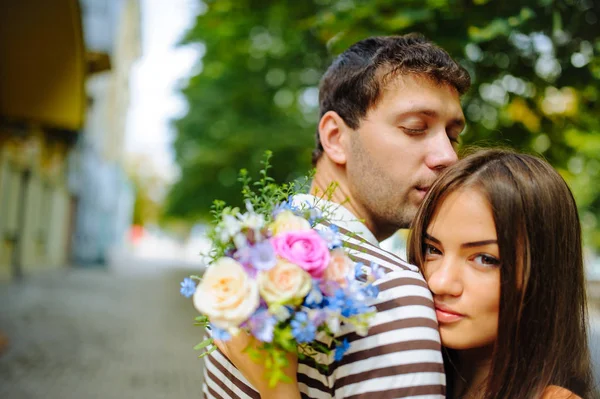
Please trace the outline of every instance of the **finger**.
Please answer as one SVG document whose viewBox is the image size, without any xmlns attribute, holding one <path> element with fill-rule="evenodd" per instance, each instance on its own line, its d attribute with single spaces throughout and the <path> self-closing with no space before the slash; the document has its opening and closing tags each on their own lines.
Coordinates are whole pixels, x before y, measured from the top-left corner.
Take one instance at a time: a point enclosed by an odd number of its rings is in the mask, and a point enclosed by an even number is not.
<svg viewBox="0 0 600 399">
<path fill-rule="evenodd" d="M 218 350 L 222 353 L 229 359 L 227 347 L 227 343 L 223 341 L 218 340 L 214 340 L 213 343 L 217 346 Z"/>
</svg>

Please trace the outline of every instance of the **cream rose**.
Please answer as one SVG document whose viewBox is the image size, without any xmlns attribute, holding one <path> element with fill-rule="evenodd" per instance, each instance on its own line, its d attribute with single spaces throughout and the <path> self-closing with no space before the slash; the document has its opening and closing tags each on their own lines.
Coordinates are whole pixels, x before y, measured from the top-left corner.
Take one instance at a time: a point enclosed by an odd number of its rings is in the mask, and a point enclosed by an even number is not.
<svg viewBox="0 0 600 399">
<path fill-rule="evenodd" d="M 346 287 L 348 279 L 353 277 L 355 271 L 354 268 L 354 263 L 346 254 L 343 249 L 338 248 L 331 251 L 329 263 L 323 274 L 323 279 L 326 281 L 330 281 L 335 282 L 342 287 Z"/>
<path fill-rule="evenodd" d="M 257 283 L 247 275 L 242 265 L 231 258 L 223 257 L 214 262 L 206 271 L 193 296 L 193 302 L 196 309 L 201 313 L 207 316 L 216 327 L 227 330 L 238 326 L 249 318 L 258 307 L 260 298 Z"/>
<path fill-rule="evenodd" d="M 276 216 L 274 221 L 270 226 L 271 231 L 274 236 L 281 233 L 293 231 L 307 230 L 311 229 L 310 223 L 305 219 L 301 217 L 297 216 L 290 211 L 286 210 L 281 212 Z"/>
<path fill-rule="evenodd" d="M 274 267 L 267 271 L 261 272 L 258 276 L 258 283 L 260 294 L 265 301 L 270 305 L 275 304 L 283 304 L 291 302 L 295 303 L 300 302 L 308 293 L 312 286 L 312 282 L 310 274 L 303 270 L 298 266 L 282 259 L 278 259 L 277 263 Z"/>
</svg>

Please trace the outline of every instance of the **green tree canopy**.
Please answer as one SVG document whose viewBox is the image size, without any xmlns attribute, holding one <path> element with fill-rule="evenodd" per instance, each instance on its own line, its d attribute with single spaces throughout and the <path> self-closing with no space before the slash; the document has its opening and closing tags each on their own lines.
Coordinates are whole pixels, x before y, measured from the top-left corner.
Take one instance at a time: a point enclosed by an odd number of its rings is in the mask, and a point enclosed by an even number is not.
<svg viewBox="0 0 600 399">
<path fill-rule="evenodd" d="M 237 171 L 244 167 L 257 170 L 263 150 L 273 149 L 273 176 L 280 182 L 305 174 L 309 167 L 317 120 L 317 86 L 321 75 L 334 57 L 353 43 L 369 36 L 420 32 L 444 48 L 471 72 L 474 85 L 463 101 L 468 127 L 462 138 L 463 144 L 506 145 L 524 151 L 542 154 L 564 175 L 575 193 L 589 243 L 600 248 L 600 73 L 600 3 L 590 0 L 525 0 L 521 1 L 451 0 L 369 0 L 309 0 L 301 2 L 275 2 L 252 0 L 205 0 L 205 10 L 183 41 L 187 44 L 201 43 L 206 47 L 199 71 L 191 77 L 183 92 L 190 106 L 187 115 L 174 122 L 178 133 L 175 148 L 182 175 L 171 191 L 166 210 L 169 215 L 183 217 L 201 217 L 207 214 L 213 199 L 218 198 L 234 204 L 239 203 L 239 186 L 236 182 Z"/>
</svg>

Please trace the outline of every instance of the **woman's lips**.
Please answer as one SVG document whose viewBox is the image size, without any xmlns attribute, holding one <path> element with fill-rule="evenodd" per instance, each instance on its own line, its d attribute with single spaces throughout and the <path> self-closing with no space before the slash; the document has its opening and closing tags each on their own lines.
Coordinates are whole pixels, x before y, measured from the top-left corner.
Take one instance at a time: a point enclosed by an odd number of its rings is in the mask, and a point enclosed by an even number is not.
<svg viewBox="0 0 600 399">
<path fill-rule="evenodd" d="M 465 317 L 464 315 L 454 311 L 447 307 L 440 305 L 435 305 L 436 316 L 440 324 L 447 324 L 456 322 L 461 320 Z"/>
</svg>

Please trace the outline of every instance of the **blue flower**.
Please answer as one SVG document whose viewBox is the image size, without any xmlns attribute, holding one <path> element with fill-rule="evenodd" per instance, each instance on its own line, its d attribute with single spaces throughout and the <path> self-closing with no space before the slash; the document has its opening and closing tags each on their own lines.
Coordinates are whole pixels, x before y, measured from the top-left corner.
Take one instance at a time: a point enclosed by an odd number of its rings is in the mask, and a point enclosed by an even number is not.
<svg viewBox="0 0 600 399">
<path fill-rule="evenodd" d="M 342 246 L 343 244 L 339 233 L 339 229 L 336 225 L 332 225 L 320 230 L 319 233 L 324 240 L 328 243 L 328 248 L 331 250 Z"/>
<path fill-rule="evenodd" d="M 355 277 L 356 279 L 360 279 L 364 277 L 365 276 L 365 272 L 363 270 L 364 264 L 360 262 L 357 262 L 355 265 Z"/>
<path fill-rule="evenodd" d="M 254 337 L 263 342 L 272 342 L 274 329 L 277 322 L 274 316 L 270 315 L 266 309 L 259 309 L 249 320 L 248 325 Z"/>
<path fill-rule="evenodd" d="M 340 343 L 342 344 L 337 345 L 335 349 L 334 360 L 336 361 L 340 361 L 343 357 L 350 347 L 350 345 L 347 339 L 345 339 Z"/>
<path fill-rule="evenodd" d="M 319 290 L 319 285 L 318 281 L 313 281 L 312 289 L 305 298 L 304 303 L 305 306 L 313 309 L 319 307 L 323 302 L 323 295 L 320 289 Z"/>
<path fill-rule="evenodd" d="M 292 334 L 298 343 L 305 343 L 312 342 L 315 338 L 316 332 L 316 328 L 309 320 L 308 315 L 304 312 L 298 312 L 293 319 L 290 324 L 292 328 Z"/>
<path fill-rule="evenodd" d="M 346 300 L 346 296 L 344 290 L 341 288 L 339 288 L 335 291 L 333 296 L 327 297 L 325 299 L 325 307 L 329 310 L 334 312 L 339 311 L 345 308 Z"/>
<path fill-rule="evenodd" d="M 315 207 L 311 207 L 309 210 L 309 219 L 308 219 L 311 226 L 312 227 L 314 227 L 319 219 L 322 218 L 322 214 L 321 210 Z"/>
<path fill-rule="evenodd" d="M 250 257 L 250 262 L 256 269 L 261 270 L 268 270 L 275 266 L 276 262 L 276 257 L 274 248 L 270 241 L 264 241 L 259 243 L 258 243 L 251 248 Z"/>
<path fill-rule="evenodd" d="M 182 295 L 186 297 L 186 298 L 190 298 L 194 293 L 196 289 L 196 284 L 191 278 L 187 277 L 180 283 L 181 288 L 180 289 L 181 296 Z"/>
<path fill-rule="evenodd" d="M 273 211 L 272 212 L 272 217 L 274 218 L 280 213 L 287 210 L 290 211 L 294 212 L 297 208 L 292 205 L 292 197 L 290 196 L 287 201 L 284 201 L 277 205 Z"/>
<path fill-rule="evenodd" d="M 365 286 L 363 290 L 364 290 L 365 295 L 371 298 L 375 298 L 377 297 L 379 293 L 379 289 L 378 287 L 373 285 L 374 284 L 369 284 Z"/>
<path fill-rule="evenodd" d="M 231 336 L 229 332 L 225 330 L 221 329 L 217 327 L 210 323 L 210 327 L 212 334 L 211 334 L 213 339 L 223 341 L 227 341 L 231 339 Z"/>
<path fill-rule="evenodd" d="M 340 312 L 342 316 L 347 318 L 356 315 L 364 313 L 369 309 L 363 301 L 365 295 L 360 295 L 356 297 L 351 292 L 347 293 L 341 288 L 336 291 L 334 296 L 326 298 L 327 302 L 326 306 L 329 311 L 336 312 Z"/>
<path fill-rule="evenodd" d="M 376 279 L 380 279 L 384 277 L 386 273 L 384 269 L 380 267 L 380 265 L 374 262 L 372 262 L 370 266 L 371 266 L 371 270 L 372 276 Z"/>
</svg>

